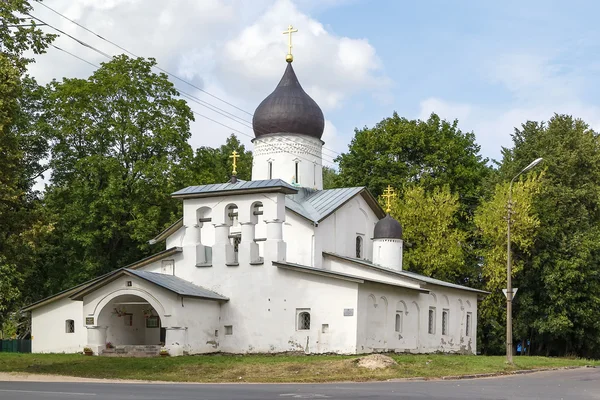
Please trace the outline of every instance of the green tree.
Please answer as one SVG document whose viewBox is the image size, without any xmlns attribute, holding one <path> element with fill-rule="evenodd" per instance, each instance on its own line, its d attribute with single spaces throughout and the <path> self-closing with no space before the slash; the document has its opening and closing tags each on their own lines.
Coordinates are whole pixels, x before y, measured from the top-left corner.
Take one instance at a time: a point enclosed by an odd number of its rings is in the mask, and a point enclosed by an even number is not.
<svg viewBox="0 0 600 400">
<path fill-rule="evenodd" d="M 514 147 L 504 150 L 502 163 L 499 170 L 500 176 L 507 180 L 535 158 L 543 157 L 545 170 L 539 194 L 534 197 L 533 210 L 540 221 L 536 242 L 524 264 L 521 276 L 515 284 L 527 289 L 519 292 L 515 311 L 517 322 L 514 332 L 530 339 L 532 353 L 556 355 L 575 354 L 586 357 L 600 357 L 600 320 L 596 317 L 600 309 L 600 137 L 585 122 L 567 115 L 555 115 L 547 122 L 526 122 L 520 129 L 516 129 L 513 138 Z"/>
<path fill-rule="evenodd" d="M 496 185 L 493 196 L 488 200 L 484 201 L 477 210 L 475 217 L 475 223 L 478 229 L 482 245 L 479 252 L 482 262 L 481 274 L 484 284 L 484 289 L 490 292 L 481 303 L 479 313 L 480 318 L 479 325 L 481 351 L 487 353 L 502 353 L 505 348 L 506 311 L 505 306 L 506 300 L 501 290 L 507 286 L 507 212 L 509 184 L 505 182 Z M 512 258 L 512 276 L 516 284 L 520 283 L 524 264 L 530 260 L 532 250 L 536 240 L 540 222 L 533 208 L 534 196 L 540 191 L 540 184 L 543 174 L 537 175 L 530 173 L 526 180 L 517 181 L 513 186 L 511 228 Z M 523 293 L 533 289 L 522 285 L 517 285 L 519 289 L 519 296 L 523 297 Z"/>
<path fill-rule="evenodd" d="M 32 127 L 38 110 L 35 108 L 38 90 L 34 80 L 25 75 L 27 65 L 34 61 L 30 54 L 36 55 L 43 53 L 56 35 L 45 34 L 30 20 L 23 16 L 33 9 L 26 0 L 5 0 L 0 3 L 0 204 L 0 328 L 6 317 L 18 304 L 23 273 L 33 265 L 27 248 L 22 241 L 22 235 L 34 221 L 36 214 L 31 212 L 36 199 L 32 189 L 35 179 L 41 172 L 40 161 L 45 155 L 46 148 L 45 141 Z"/>
<path fill-rule="evenodd" d="M 233 133 L 227 139 L 225 144 L 218 148 L 204 147 L 204 146 L 197 149 L 191 168 L 195 184 L 207 184 L 227 182 L 231 178 L 232 172 L 232 160 L 230 157 L 234 149 L 239 155 L 237 162 L 237 178 L 244 180 L 250 180 L 252 169 L 252 152 L 246 150 L 244 146 Z"/>
<path fill-rule="evenodd" d="M 466 277 L 473 275 L 467 268 L 465 260 L 464 249 L 466 238 L 465 232 L 457 228 L 458 216 L 460 206 L 457 195 L 451 193 L 449 187 L 435 188 L 428 194 L 423 187 L 415 185 L 406 188 L 402 194 L 392 205 L 391 215 L 402 223 L 403 229 L 403 238 L 405 245 L 403 257 L 403 266 L 408 270 L 443 280 L 460 283 L 465 283 Z"/>
<path fill-rule="evenodd" d="M 190 183 L 189 166 L 194 153 L 186 140 L 190 137 L 189 125 L 194 116 L 186 103 L 178 98 L 178 93 L 164 74 L 154 74 L 152 69 L 156 63 L 153 59 L 132 59 L 122 55 L 104 64 L 87 79 L 65 79 L 61 82 L 53 81 L 48 87 L 48 94 L 41 126 L 52 141 L 51 156 L 52 177 L 44 201 L 53 228 L 46 253 L 35 279 L 56 282 L 47 291 L 53 291 L 125 265 L 147 255 L 151 250 L 146 242 L 171 221 L 178 212 L 179 204 L 169 198 L 169 194 Z"/>
<path fill-rule="evenodd" d="M 357 129 L 347 151 L 336 159 L 339 164 L 339 182 L 344 186 L 366 186 L 376 195 L 380 195 L 388 184 L 400 189 L 405 186 L 417 183 L 428 191 L 434 188 L 448 185 L 452 193 L 457 193 L 462 204 L 469 209 L 474 208 L 481 191 L 481 181 L 489 172 L 486 162 L 479 154 L 480 148 L 476 143 L 474 133 L 463 133 L 458 127 L 458 121 L 450 122 L 441 119 L 433 113 L 427 121 L 409 120 L 394 113 L 392 117 L 386 118 L 371 128 Z"/>
<path fill-rule="evenodd" d="M 339 176 L 337 172 L 334 168 L 324 166 L 323 169 L 323 188 L 326 189 L 331 189 L 340 187 L 339 178 Z"/>
</svg>

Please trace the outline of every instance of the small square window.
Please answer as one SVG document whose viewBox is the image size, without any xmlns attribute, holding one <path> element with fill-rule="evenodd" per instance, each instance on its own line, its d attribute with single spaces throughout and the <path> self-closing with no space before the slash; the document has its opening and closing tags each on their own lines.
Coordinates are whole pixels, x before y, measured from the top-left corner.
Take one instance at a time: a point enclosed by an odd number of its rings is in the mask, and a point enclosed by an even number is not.
<svg viewBox="0 0 600 400">
<path fill-rule="evenodd" d="M 146 328 L 159 328 L 159 317 L 157 316 L 150 316 L 146 318 Z"/>
<path fill-rule="evenodd" d="M 225 328 L 225 335 L 233 335 L 233 326 L 231 325 L 227 325 L 223 328 Z"/>
<path fill-rule="evenodd" d="M 127 287 L 132 287 L 132 281 L 127 281 L 126 284 Z"/>
<path fill-rule="evenodd" d="M 66 320 L 65 325 L 65 329 L 66 333 L 74 333 L 75 331 L 75 327 L 74 320 Z"/>
<path fill-rule="evenodd" d="M 328 333 L 329 331 L 329 324 L 322 324 L 322 333 Z"/>
</svg>

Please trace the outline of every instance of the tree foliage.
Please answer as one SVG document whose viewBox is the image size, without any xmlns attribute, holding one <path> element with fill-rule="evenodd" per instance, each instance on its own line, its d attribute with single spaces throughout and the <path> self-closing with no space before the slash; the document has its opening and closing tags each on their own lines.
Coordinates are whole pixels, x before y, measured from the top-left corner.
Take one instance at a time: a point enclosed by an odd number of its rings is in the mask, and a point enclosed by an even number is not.
<svg viewBox="0 0 600 400">
<path fill-rule="evenodd" d="M 458 121 L 450 122 L 441 119 L 433 113 L 427 121 L 409 120 L 394 113 L 392 117 L 386 118 L 371 128 L 357 129 L 347 151 L 336 159 L 340 163 L 339 183 L 344 186 L 366 186 L 376 195 L 380 195 L 388 184 L 398 188 L 417 183 L 428 191 L 436 187 L 449 186 L 451 192 L 458 194 L 462 204 L 474 206 L 480 193 L 481 180 L 488 174 L 487 160 L 482 158 L 473 133 L 463 133 L 458 127 Z"/>
<path fill-rule="evenodd" d="M 519 285 L 528 289 L 520 292 L 515 311 L 517 320 L 515 329 L 520 336 L 531 340 L 533 353 L 564 355 L 574 353 L 584 356 L 600 356 L 600 321 L 596 316 L 600 308 L 600 137 L 585 122 L 567 115 L 556 115 L 547 122 L 527 122 L 513 134 L 514 148 L 504 150 L 500 173 L 507 180 L 535 158 L 543 157 L 546 170 L 540 186 L 540 193 L 534 197 L 533 208 L 540 221 L 539 233 L 530 255 L 525 261 Z"/>
<path fill-rule="evenodd" d="M 466 238 L 466 233 L 457 227 L 457 217 L 460 206 L 457 195 L 451 193 L 448 186 L 433 189 L 432 193 L 427 193 L 423 187 L 416 185 L 405 189 L 401 196 L 393 203 L 391 215 L 402 223 L 404 244 L 403 267 L 411 271 L 451 282 L 465 283 L 466 277 L 471 275 L 466 269 L 464 249 Z"/>
<path fill-rule="evenodd" d="M 507 285 L 507 223 L 509 183 L 505 182 L 496 185 L 492 198 L 482 203 L 475 214 L 475 222 L 481 238 L 481 246 L 478 252 L 482 260 L 481 276 L 484 283 L 484 289 L 490 292 L 480 304 L 480 322 L 479 327 L 482 351 L 489 353 L 500 353 L 504 350 L 506 311 L 505 307 L 506 301 L 502 291 Z M 533 208 L 534 196 L 539 193 L 543 174 L 531 174 L 524 180 L 516 182 L 512 190 L 511 225 L 512 265 L 512 276 L 515 282 L 519 282 L 525 262 L 530 256 L 536 241 L 540 222 Z M 520 286 L 519 297 L 530 288 Z"/>
<path fill-rule="evenodd" d="M 54 228 L 55 250 L 47 255 L 49 274 L 55 273 L 58 265 L 66 266 L 64 279 L 71 285 L 139 259 L 149 252 L 147 241 L 173 219 L 178 205 L 167 196 L 191 180 L 188 169 L 193 154 L 187 140 L 190 136 L 189 125 L 194 116 L 184 101 L 177 98 L 178 94 L 165 75 L 152 72 L 155 61 L 151 59 L 132 59 L 122 55 L 103 65 L 88 79 L 67 79 L 49 84 L 41 126 L 51 141 L 51 156 L 52 178 L 45 197 L 45 207 Z"/>
<path fill-rule="evenodd" d="M 252 169 L 252 155 L 251 151 L 246 150 L 244 145 L 240 142 L 234 134 L 231 134 L 223 145 L 218 148 L 213 148 L 204 146 L 197 149 L 191 168 L 191 171 L 195 180 L 195 184 L 205 184 L 220 183 L 228 181 L 231 177 L 232 173 L 232 159 L 230 158 L 234 149 L 239 155 L 237 162 L 237 178 L 244 180 L 250 180 Z"/>
<path fill-rule="evenodd" d="M 23 17 L 32 10 L 30 4 L 24 0 L 5 0 L 0 3 L 0 82 L 0 329 L 9 311 L 15 307 L 21 293 L 20 288 L 25 268 L 31 269 L 32 260 L 29 256 L 28 249 L 22 240 L 23 234 L 35 220 L 36 214 L 33 210 L 37 198 L 32 190 L 35 177 L 41 173 L 40 161 L 46 154 L 45 140 L 32 128 L 37 117 L 39 94 L 37 85 L 33 79 L 25 75 L 27 65 L 34 61 L 27 54 L 42 54 L 55 36 L 43 33 L 33 22 Z"/>
</svg>

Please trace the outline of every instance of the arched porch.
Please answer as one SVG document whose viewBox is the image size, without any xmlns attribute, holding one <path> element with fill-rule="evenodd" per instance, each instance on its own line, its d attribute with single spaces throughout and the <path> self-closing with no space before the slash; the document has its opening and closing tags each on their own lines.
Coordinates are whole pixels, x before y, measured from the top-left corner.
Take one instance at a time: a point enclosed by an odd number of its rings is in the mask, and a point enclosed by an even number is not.
<svg viewBox="0 0 600 400">
<path fill-rule="evenodd" d="M 88 326 L 88 342 L 96 354 L 101 355 L 156 356 L 166 341 L 166 320 L 163 306 L 152 296 L 141 291 L 129 290 L 123 290 L 105 297 L 97 304 L 94 318 L 97 323 L 93 326 Z"/>
</svg>

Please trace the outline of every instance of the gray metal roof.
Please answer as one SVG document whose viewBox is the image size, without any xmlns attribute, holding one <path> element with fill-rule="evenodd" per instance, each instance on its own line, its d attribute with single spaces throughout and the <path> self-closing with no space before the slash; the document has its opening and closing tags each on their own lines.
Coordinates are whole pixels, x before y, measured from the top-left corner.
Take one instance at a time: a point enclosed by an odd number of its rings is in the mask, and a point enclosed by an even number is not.
<svg viewBox="0 0 600 400">
<path fill-rule="evenodd" d="M 180 296 L 201 298 L 213 300 L 228 301 L 229 299 L 217 293 L 196 285 L 181 278 L 171 275 L 131 269 L 124 269 L 129 273 L 176 293 Z"/>
<path fill-rule="evenodd" d="M 340 255 L 335 253 L 323 252 L 323 255 L 326 255 L 345 260 L 355 263 L 360 264 L 379 271 L 404 277 L 430 284 L 458 289 L 485 294 L 489 294 L 489 292 L 460 285 L 432 278 L 412 272 L 403 270 L 401 271 L 392 270 L 387 268 L 376 265 L 369 261 Z"/>
<path fill-rule="evenodd" d="M 366 187 L 353 187 L 351 188 L 345 188 L 322 190 L 319 191 L 310 189 L 301 188 L 297 194 L 286 196 L 286 207 L 295 212 L 312 221 L 317 222 L 321 221 L 349 200 L 361 192 L 366 191 Z"/>
<path fill-rule="evenodd" d="M 172 193 L 172 197 L 205 197 L 228 194 L 241 194 L 241 192 L 255 192 L 276 191 L 273 189 L 279 189 L 279 191 L 289 194 L 296 193 L 299 189 L 280 179 L 271 179 L 269 180 L 239 181 L 232 183 L 229 182 L 225 183 L 213 184 L 194 186 L 190 186 Z"/>
<path fill-rule="evenodd" d="M 424 293 L 429 293 L 429 290 L 406 285 L 399 283 L 395 283 L 377 280 L 371 278 L 358 276 L 319 268 L 286 262 L 278 262 L 274 261 L 272 262 L 276 267 L 302 272 L 330 277 L 349 281 L 359 283 L 369 282 L 404 288 L 406 289 L 413 290 Z"/>
</svg>

